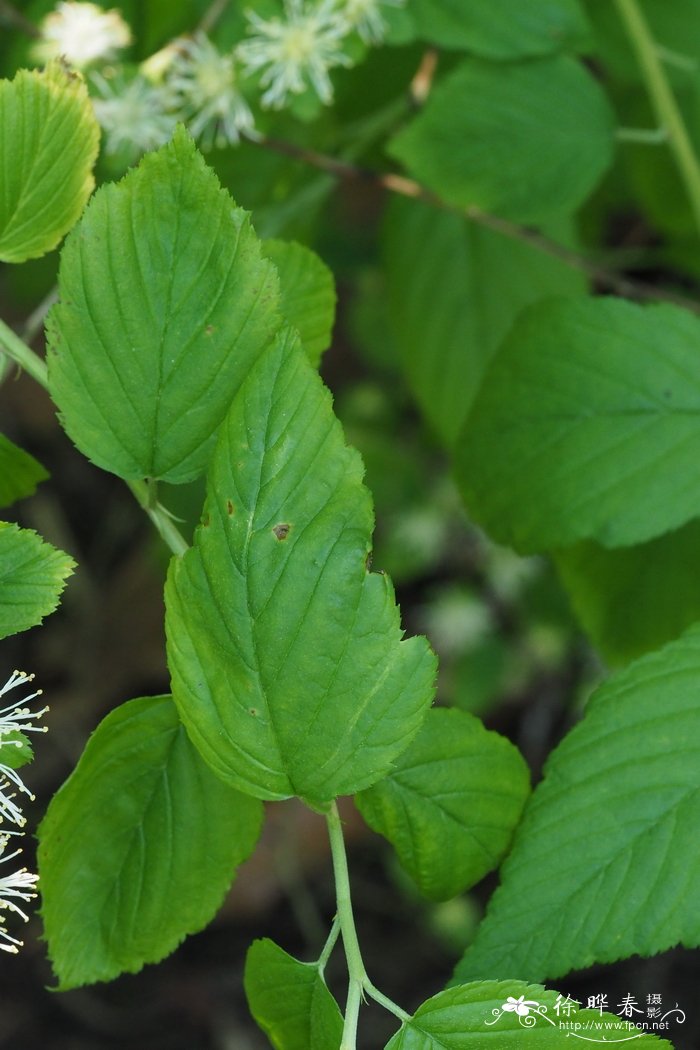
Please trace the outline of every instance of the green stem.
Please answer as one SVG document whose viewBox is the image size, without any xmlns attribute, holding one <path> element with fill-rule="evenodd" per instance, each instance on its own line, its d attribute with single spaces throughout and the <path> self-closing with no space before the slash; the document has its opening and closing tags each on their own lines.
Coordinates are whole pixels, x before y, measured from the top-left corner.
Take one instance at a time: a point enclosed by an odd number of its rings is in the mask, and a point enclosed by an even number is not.
<svg viewBox="0 0 700 1050">
<path fill-rule="evenodd" d="M 337 915 L 334 920 L 328 937 L 317 963 L 317 965 L 320 975 L 323 976 L 324 970 L 337 941 L 340 931 L 340 923 Z"/>
<path fill-rule="evenodd" d="M 669 84 L 656 44 L 638 4 L 638 0 L 615 0 L 619 15 L 625 27 L 642 70 L 647 89 L 659 123 L 667 131 L 669 144 L 690 201 L 697 227 L 700 232 L 700 166 L 677 103 Z"/>
<path fill-rule="evenodd" d="M 342 1040 L 340 1050 L 356 1050 L 357 1029 L 360 1006 L 364 998 L 365 993 L 386 1008 L 402 1021 L 408 1020 L 410 1016 L 376 988 L 368 978 L 362 957 L 356 930 L 352 906 L 347 860 L 341 822 L 336 803 L 333 802 L 327 817 L 336 888 L 337 919 L 342 937 L 348 968 L 349 982 Z"/>
<path fill-rule="evenodd" d="M 47 368 L 45 362 L 26 345 L 5 322 L 0 319 L 0 348 L 4 352 L 45 389 L 48 390 Z"/>
<path fill-rule="evenodd" d="M 147 514 L 165 543 L 174 554 L 180 556 L 187 551 L 188 545 L 165 508 L 154 500 L 154 482 L 138 481 L 127 481 L 126 483 L 137 501 Z M 21 340 L 7 324 L 0 319 L 0 350 L 23 369 L 48 392 L 48 376 L 46 364 L 34 351 Z"/>
</svg>

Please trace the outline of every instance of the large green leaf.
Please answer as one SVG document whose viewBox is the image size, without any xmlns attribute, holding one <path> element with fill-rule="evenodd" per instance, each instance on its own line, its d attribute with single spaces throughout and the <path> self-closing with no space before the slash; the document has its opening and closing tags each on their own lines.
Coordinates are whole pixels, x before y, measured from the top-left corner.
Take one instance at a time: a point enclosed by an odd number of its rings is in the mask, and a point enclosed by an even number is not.
<svg viewBox="0 0 700 1050">
<path fill-rule="evenodd" d="M 553 258 L 525 244 L 474 225 L 461 218 L 417 201 L 397 199 L 390 205 L 384 248 L 391 320 L 408 380 L 424 415 L 445 443 L 454 444 L 483 376 L 484 369 L 521 308 L 545 295 L 576 294 L 586 290 L 583 277 Z"/>
<path fill-rule="evenodd" d="M 449 204 L 467 208 L 474 206 L 520 222 L 539 223 L 576 209 L 592 191 L 612 160 L 614 116 L 598 83 L 580 63 L 566 55 L 520 63 L 499 65 L 476 59 L 465 60 L 433 89 L 423 110 L 389 144 L 389 153 L 404 164 L 410 173 Z"/>
<path fill-rule="evenodd" d="M 54 970 L 63 989 L 112 978 L 123 972 L 137 972 L 146 963 L 158 961 L 174 950 L 184 937 L 204 927 L 214 916 L 233 877 L 236 866 L 250 855 L 259 834 L 262 812 L 260 803 L 231 789 L 214 776 L 190 742 L 169 696 L 132 700 L 109 714 L 91 737 L 74 773 L 54 797 L 39 830 L 39 860 L 45 929 Z"/>
<path fill-rule="evenodd" d="M 42 540 L 34 531 L 20 528 L 12 523 L 0 522 L 0 639 L 40 624 L 44 618 L 56 609 L 67 578 L 76 565 L 71 557 Z"/>
<path fill-rule="evenodd" d="M 274 263 L 280 278 L 280 309 L 284 319 L 298 331 L 303 348 L 314 365 L 318 366 L 324 351 L 329 347 L 335 316 L 336 296 L 333 276 L 330 270 L 314 252 L 299 243 L 279 240 L 268 240 L 263 243 L 263 253 Z"/>
<path fill-rule="evenodd" d="M 467 4 L 462 0 L 412 0 L 411 7 L 421 38 L 448 49 L 462 49 L 487 58 L 502 59 L 536 56 L 578 47 L 587 42 L 590 28 L 578 0 L 530 0 L 526 3 L 515 3 L 511 0 L 490 0 L 486 2 Z"/>
<path fill-rule="evenodd" d="M 589 703 L 583 721 L 572 730 L 548 760 L 544 779 L 533 793 L 517 832 L 513 847 L 501 870 L 502 880 L 474 942 L 455 972 L 459 980 L 512 975 L 531 980 L 555 977 L 596 962 L 611 962 L 633 954 L 648 956 L 681 943 L 691 948 L 700 945 L 700 841 L 694 833 L 700 812 L 700 706 L 697 699 L 700 676 L 700 628 L 693 628 L 681 639 L 637 661 L 600 688 Z"/>
<path fill-rule="evenodd" d="M 478 719 L 460 710 L 432 709 L 412 744 L 395 762 L 393 771 L 383 780 L 356 796 L 356 804 L 371 827 L 392 842 L 401 862 L 426 897 L 438 900 L 448 899 L 469 888 L 498 866 L 508 847 L 530 790 L 528 769 L 518 750 L 502 736 L 488 731 Z"/>
<path fill-rule="evenodd" d="M 455 455 L 458 480 L 471 513 L 498 539 L 525 552 L 569 546 L 584 538 L 612 547 L 643 542 L 700 515 L 700 459 L 696 453 L 700 435 L 700 324 L 690 313 L 667 305 L 642 307 L 620 300 L 601 298 L 537 304 L 521 315 L 490 367 L 459 441 Z"/>
<path fill-rule="evenodd" d="M 673 1050 L 671 1043 L 649 1034 L 632 1034 L 626 1020 L 617 1015 L 589 1009 L 580 1010 L 575 1000 L 538 985 L 513 980 L 479 982 L 453 988 L 439 993 L 426 1001 L 387 1044 L 385 1050 L 502 1050 L 571 1050 L 573 1040 L 616 1043 L 634 1041 L 634 1047 L 643 1050 Z"/>
<path fill-rule="evenodd" d="M 99 129 L 82 77 L 52 62 L 44 71 L 21 69 L 13 81 L 0 79 L 0 261 L 16 263 L 40 256 L 54 248 L 77 220 L 94 186 L 92 171 L 99 145 Z"/>
<path fill-rule="evenodd" d="M 9 440 L 4 435 L 0 434 L 0 507 L 6 507 L 18 500 L 27 497 L 35 491 L 37 484 L 49 476 L 47 471 L 36 459 Z"/>
<path fill-rule="evenodd" d="M 102 467 L 128 479 L 151 477 L 177 482 L 189 481 L 203 471 L 213 444 L 214 434 L 244 376 L 278 327 L 278 281 L 273 265 L 264 259 L 246 213 L 237 208 L 181 128 L 171 143 L 146 158 L 120 182 L 100 189 L 63 250 L 59 278 L 60 299 L 48 319 L 50 389 L 69 435 L 87 456 Z"/>
<path fill-rule="evenodd" d="M 339 1008 L 325 983 L 317 965 L 304 963 L 289 955 L 269 939 L 255 941 L 247 953 L 244 982 L 246 994 L 251 1012 L 257 1023 L 268 1036 L 275 1050 L 338 1050 L 342 1038 L 343 1022 Z"/>
<path fill-rule="evenodd" d="M 362 484 L 362 464 L 356 452 L 346 446 L 328 394 L 293 335 L 286 333 L 254 366 L 230 409 L 211 463 L 203 523 L 196 532 L 194 548 L 172 563 L 166 588 L 166 627 L 174 696 L 191 737 L 217 773 L 234 786 L 267 799 L 298 795 L 322 807 L 336 795 L 353 793 L 381 779 L 417 731 L 432 698 L 435 661 L 423 637 L 403 641 L 391 583 L 383 574 L 370 572 L 367 564 L 373 523 L 370 496 Z"/>
<path fill-rule="evenodd" d="M 577 616 L 597 647 L 611 664 L 625 663 L 678 637 L 687 627 L 700 620 L 700 522 L 695 520 L 679 529 L 637 546 L 610 550 L 590 540 L 554 554 L 556 564 Z"/>
</svg>

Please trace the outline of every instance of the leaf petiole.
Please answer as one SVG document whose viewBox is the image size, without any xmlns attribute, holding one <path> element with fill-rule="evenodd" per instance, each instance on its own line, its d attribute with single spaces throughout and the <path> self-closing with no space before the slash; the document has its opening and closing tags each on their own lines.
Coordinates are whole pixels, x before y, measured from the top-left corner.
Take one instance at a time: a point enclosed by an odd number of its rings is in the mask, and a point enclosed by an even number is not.
<svg viewBox="0 0 700 1050">
<path fill-rule="evenodd" d="M 347 860 L 341 822 L 336 803 L 334 801 L 326 817 L 328 826 L 336 888 L 337 915 L 334 925 L 338 924 L 342 936 L 348 969 L 349 982 L 342 1039 L 340 1050 L 356 1050 L 357 1029 L 360 1005 L 366 994 L 403 1021 L 409 1020 L 409 1015 L 376 988 L 368 978 L 362 957 L 354 921 L 350 890 Z"/>
</svg>

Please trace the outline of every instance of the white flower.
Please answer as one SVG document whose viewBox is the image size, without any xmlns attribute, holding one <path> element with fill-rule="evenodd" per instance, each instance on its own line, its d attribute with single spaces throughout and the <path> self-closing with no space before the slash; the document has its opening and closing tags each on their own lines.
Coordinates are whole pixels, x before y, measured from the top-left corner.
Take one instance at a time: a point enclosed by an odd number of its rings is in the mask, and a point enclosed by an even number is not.
<svg viewBox="0 0 700 1050">
<path fill-rule="evenodd" d="M 169 110 L 169 98 L 165 89 L 151 84 L 143 76 L 138 76 L 127 83 L 118 78 L 111 82 L 98 73 L 92 73 L 90 81 L 101 95 L 92 101 L 96 117 L 105 133 L 107 153 L 115 153 L 125 146 L 140 153 L 157 148 L 169 140 L 177 122 L 177 117 Z"/>
<path fill-rule="evenodd" d="M 261 86 L 267 89 L 262 96 L 262 105 L 279 109 L 285 104 L 289 95 L 301 94 L 310 84 L 324 104 L 332 102 L 333 92 L 328 70 L 334 67 L 351 65 L 351 59 L 342 52 L 342 44 L 349 31 L 348 21 L 337 9 L 336 0 L 285 0 L 285 20 L 274 18 L 265 21 L 252 11 L 246 13 L 251 26 L 252 37 L 238 46 L 238 53 L 249 73 L 262 71 Z"/>
<path fill-rule="evenodd" d="M 1 913 L 3 910 L 18 914 L 24 921 L 28 921 L 28 916 L 18 904 L 18 900 L 28 902 L 36 897 L 35 887 L 39 877 L 28 872 L 26 868 L 22 868 L 9 875 L 0 877 L 0 949 L 16 954 L 23 942 L 11 936 L 8 932 Z M 13 859 L 21 853 L 20 849 L 3 856 L 11 837 L 7 832 L 0 836 L 0 864 Z"/>
<path fill-rule="evenodd" d="M 41 39 L 33 48 L 32 54 L 37 61 L 44 62 L 62 55 L 71 66 L 81 69 L 98 60 L 112 59 L 120 49 L 129 45 L 131 41 L 131 31 L 118 10 L 105 11 L 93 3 L 85 3 L 68 1 L 59 2 L 55 10 L 45 17 L 39 27 Z"/>
<path fill-rule="evenodd" d="M 254 124 L 252 113 L 238 86 L 234 54 L 221 54 L 203 33 L 198 33 L 192 38 L 184 38 L 176 42 L 179 46 L 179 53 L 171 63 L 168 72 L 168 85 L 174 92 L 181 111 L 180 118 L 186 120 L 192 136 L 201 140 L 205 149 L 214 146 L 221 148 L 238 142 L 241 134 L 250 131 Z"/>
<path fill-rule="evenodd" d="M 30 732 L 47 732 L 47 726 L 35 726 L 31 720 L 40 718 L 50 709 L 46 706 L 36 712 L 32 712 L 27 705 L 34 699 L 42 695 L 42 690 L 38 689 L 33 693 L 0 710 L 0 746 L 14 743 L 21 747 L 20 742 L 2 740 L 7 735 L 19 731 L 23 733 Z M 34 680 L 34 675 L 15 670 L 0 691 L 0 698 L 15 688 L 21 688 Z"/>
<path fill-rule="evenodd" d="M 403 7 L 405 0 L 344 0 L 342 12 L 350 27 L 356 30 L 364 41 L 369 44 L 379 44 L 383 40 L 387 27 L 381 13 L 381 6 L 386 5 L 396 7 Z"/>
</svg>

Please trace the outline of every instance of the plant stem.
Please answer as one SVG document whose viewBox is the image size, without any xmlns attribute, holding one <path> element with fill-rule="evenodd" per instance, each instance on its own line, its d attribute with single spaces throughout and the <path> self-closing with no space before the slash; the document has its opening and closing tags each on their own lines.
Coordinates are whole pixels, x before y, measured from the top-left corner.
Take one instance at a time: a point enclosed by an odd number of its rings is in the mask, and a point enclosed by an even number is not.
<svg viewBox="0 0 700 1050">
<path fill-rule="evenodd" d="M 140 505 L 150 518 L 162 539 L 175 555 L 180 556 L 187 551 L 188 545 L 166 508 L 155 500 L 154 482 L 150 478 L 149 481 L 129 481 L 125 482 Z M 45 390 L 49 390 L 47 368 L 45 362 L 0 318 L 0 350 L 29 374 Z"/>
<path fill-rule="evenodd" d="M 565 265 L 583 274 L 599 286 L 631 299 L 664 301 L 683 307 L 693 313 L 700 314 L 700 303 L 686 297 L 611 271 L 535 230 L 483 211 L 475 206 L 466 209 L 448 204 L 414 180 L 397 174 L 377 172 L 338 158 L 307 149 L 287 141 L 256 135 L 248 140 L 261 147 L 291 157 L 337 178 L 369 183 L 391 193 L 423 201 L 438 209 L 455 214 L 473 223 L 528 245 L 534 249 L 557 259 Z"/>
<path fill-rule="evenodd" d="M 700 232 L 700 166 L 676 100 L 671 89 L 655 42 L 637 0 L 615 0 L 619 15 L 625 27 L 641 68 L 646 86 L 659 123 L 667 131 L 669 144 L 688 195 L 697 227 Z"/>
<path fill-rule="evenodd" d="M 0 319 L 0 348 L 12 360 L 23 369 L 37 382 L 45 389 L 48 390 L 47 368 L 45 362 L 26 345 L 7 324 Z"/>
<path fill-rule="evenodd" d="M 341 823 L 336 803 L 334 801 L 326 817 L 328 826 L 336 888 L 337 920 L 341 932 L 347 962 L 349 982 L 342 1041 L 339 1050 L 356 1050 L 357 1029 L 360 1005 L 366 993 L 404 1022 L 410 1016 L 375 988 L 367 975 L 362 957 L 354 921 L 346 853 Z"/>
</svg>

